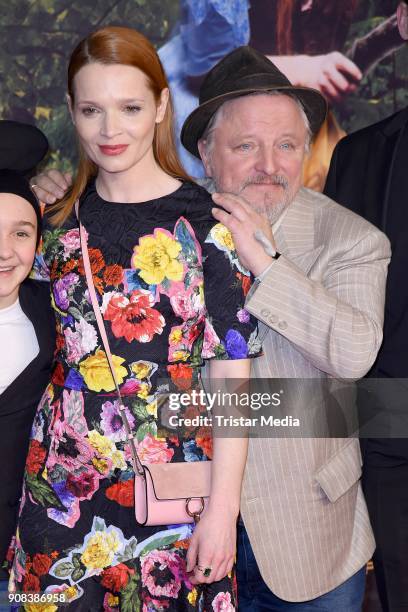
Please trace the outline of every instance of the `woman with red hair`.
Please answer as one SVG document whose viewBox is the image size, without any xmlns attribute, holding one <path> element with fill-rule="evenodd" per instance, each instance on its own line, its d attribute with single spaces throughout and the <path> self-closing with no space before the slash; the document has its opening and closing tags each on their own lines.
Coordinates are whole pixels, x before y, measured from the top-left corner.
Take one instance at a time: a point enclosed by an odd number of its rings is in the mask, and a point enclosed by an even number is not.
<svg viewBox="0 0 408 612">
<path fill-rule="evenodd" d="M 143 36 L 128 28 L 107 27 L 90 35 L 73 50 L 68 70 L 68 104 L 80 147 L 79 170 L 69 194 L 47 212 L 41 250 L 36 263 L 37 275 L 49 281 L 57 325 L 57 354 L 52 379 L 36 413 L 31 436 L 10 589 L 32 593 L 63 594 L 74 610 L 189 610 L 236 609 L 231 573 L 235 554 L 235 536 L 242 476 L 246 457 L 246 439 L 211 438 L 211 431 L 204 426 L 170 425 L 168 405 L 159 402 L 163 394 L 197 386 L 202 359 L 209 359 L 212 378 L 248 378 L 250 357 L 260 352 L 255 322 L 244 309 L 246 282 L 250 274 L 240 266 L 226 228 L 215 223 L 211 214 L 212 200 L 205 190 L 192 183 L 179 164 L 173 141 L 171 102 L 164 72 L 154 48 Z M 212 461 L 210 499 L 199 524 L 141 526 L 136 523 L 133 496 L 133 472 L 126 420 L 135 437 L 138 456 L 143 464 Z M 79 197 L 80 220 L 86 231 L 92 279 L 112 355 L 112 366 L 125 407 L 123 416 L 87 286 L 79 226 L 73 206 Z M 188 405 L 187 416 L 199 416 L 206 407 Z"/>
</svg>

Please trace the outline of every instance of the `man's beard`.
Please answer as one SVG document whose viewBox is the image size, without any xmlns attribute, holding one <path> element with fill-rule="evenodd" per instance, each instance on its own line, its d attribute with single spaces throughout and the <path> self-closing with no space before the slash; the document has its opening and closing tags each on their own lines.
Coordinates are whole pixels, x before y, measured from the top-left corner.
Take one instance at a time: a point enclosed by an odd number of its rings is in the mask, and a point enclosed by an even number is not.
<svg viewBox="0 0 408 612">
<path fill-rule="evenodd" d="M 258 213 L 266 216 L 271 224 L 275 223 L 294 198 L 293 190 L 289 184 L 288 180 L 284 176 L 279 174 L 268 176 L 261 174 L 247 178 L 239 187 L 234 190 L 227 190 L 236 195 L 243 197 L 250 207 Z M 283 192 L 281 198 L 276 201 L 276 195 L 275 197 L 270 193 L 265 193 L 257 196 L 258 202 L 250 201 L 243 192 L 247 186 L 260 184 L 281 185 Z M 215 189 L 221 193 L 225 191 L 215 177 L 213 178 Z M 258 200 L 263 197 L 263 204 Z"/>
<path fill-rule="evenodd" d="M 283 191 L 282 196 L 277 200 L 273 194 L 267 192 L 262 195 L 255 196 L 254 199 L 257 198 L 257 202 L 249 200 L 243 196 L 254 211 L 258 213 L 266 216 L 271 224 L 275 223 L 279 218 L 283 212 L 291 202 L 293 198 L 292 190 L 286 177 L 278 174 L 267 176 L 262 174 L 258 174 L 247 179 L 241 186 L 236 195 L 242 195 L 242 192 L 250 185 L 277 185 L 281 187 Z M 263 198 L 263 202 L 259 202 L 259 198 Z"/>
</svg>

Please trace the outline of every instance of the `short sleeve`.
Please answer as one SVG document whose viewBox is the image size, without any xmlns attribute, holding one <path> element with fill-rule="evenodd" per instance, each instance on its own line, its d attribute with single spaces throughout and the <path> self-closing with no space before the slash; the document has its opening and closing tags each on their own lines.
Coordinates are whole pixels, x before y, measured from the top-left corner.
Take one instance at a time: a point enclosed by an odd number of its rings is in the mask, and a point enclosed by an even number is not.
<svg viewBox="0 0 408 612">
<path fill-rule="evenodd" d="M 214 358 L 221 359 L 240 359 L 256 357 L 261 354 L 261 344 L 259 338 L 257 319 L 245 310 L 245 298 L 250 288 L 252 281 L 251 275 L 240 263 L 233 242 L 231 234 L 224 225 L 217 223 L 210 228 L 204 243 L 203 250 L 204 292 L 206 311 L 206 317 L 202 355 L 204 359 Z"/>
</svg>

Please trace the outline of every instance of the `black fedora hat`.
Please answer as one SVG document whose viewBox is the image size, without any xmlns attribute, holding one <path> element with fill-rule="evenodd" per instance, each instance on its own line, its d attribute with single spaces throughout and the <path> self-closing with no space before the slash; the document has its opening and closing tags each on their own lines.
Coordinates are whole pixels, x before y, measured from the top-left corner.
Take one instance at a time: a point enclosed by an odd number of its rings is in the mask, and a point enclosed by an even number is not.
<svg viewBox="0 0 408 612">
<path fill-rule="evenodd" d="M 36 167 L 48 151 L 48 141 L 43 132 L 33 125 L 18 122 L 10 120 L 0 120 L 0 170 L 13 170 L 23 173 L 27 173 Z"/>
<path fill-rule="evenodd" d="M 200 88 L 199 105 L 186 119 L 181 131 L 181 142 L 188 151 L 199 158 L 197 142 L 201 138 L 210 119 L 222 104 L 228 100 L 256 92 L 276 90 L 293 94 L 299 99 L 309 120 L 311 130 L 314 135 L 318 131 L 326 116 L 327 110 L 327 102 L 320 92 L 311 88 L 293 86 L 284 74 L 269 60 L 265 56 L 248 46 L 243 46 L 236 49 L 227 55 L 208 72 Z"/>
<path fill-rule="evenodd" d="M 44 134 L 35 126 L 9 120 L 0 120 L 0 193 L 16 194 L 32 205 L 37 217 L 37 246 L 38 246 L 41 234 L 42 218 L 39 201 L 32 191 L 25 175 L 40 162 L 48 151 L 48 141 Z"/>
</svg>

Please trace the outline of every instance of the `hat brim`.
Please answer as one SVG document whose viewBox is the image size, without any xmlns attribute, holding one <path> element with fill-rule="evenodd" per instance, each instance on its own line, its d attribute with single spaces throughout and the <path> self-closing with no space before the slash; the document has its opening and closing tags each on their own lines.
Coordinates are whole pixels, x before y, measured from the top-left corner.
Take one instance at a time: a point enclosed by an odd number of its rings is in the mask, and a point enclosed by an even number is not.
<svg viewBox="0 0 408 612">
<path fill-rule="evenodd" d="M 211 118 L 222 104 L 226 101 L 253 93 L 275 91 L 289 92 L 295 95 L 299 99 L 303 106 L 309 121 L 312 134 L 316 134 L 327 116 L 327 102 L 321 93 L 317 90 L 309 88 L 295 87 L 290 85 L 277 87 L 265 85 L 242 89 L 220 95 L 211 99 L 197 107 L 187 118 L 184 123 L 181 132 L 181 141 L 184 147 L 192 154 L 196 157 L 200 158 L 197 143 L 202 136 Z"/>
</svg>

